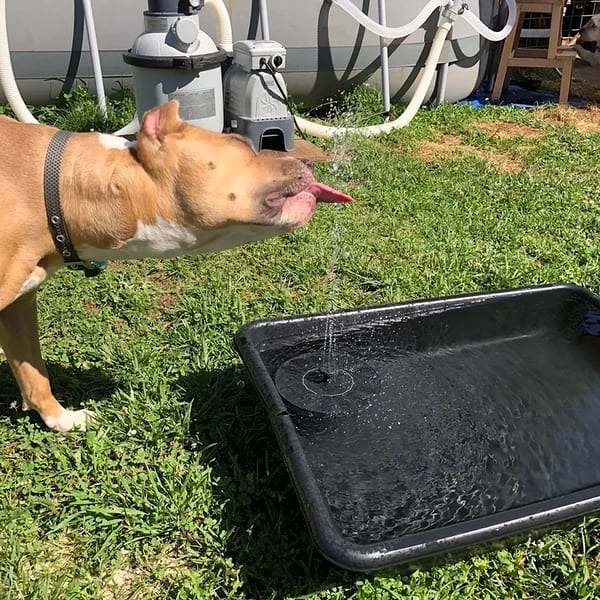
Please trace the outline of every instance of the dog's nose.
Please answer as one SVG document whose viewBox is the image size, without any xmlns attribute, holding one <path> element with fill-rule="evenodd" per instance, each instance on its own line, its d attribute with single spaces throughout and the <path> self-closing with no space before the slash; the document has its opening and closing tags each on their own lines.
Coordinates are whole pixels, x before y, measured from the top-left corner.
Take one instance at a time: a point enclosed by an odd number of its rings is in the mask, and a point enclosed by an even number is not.
<svg viewBox="0 0 600 600">
<path fill-rule="evenodd" d="M 313 161 L 309 159 L 300 159 L 301 162 L 313 173 L 314 173 L 314 169 L 315 165 L 314 161 Z"/>
</svg>

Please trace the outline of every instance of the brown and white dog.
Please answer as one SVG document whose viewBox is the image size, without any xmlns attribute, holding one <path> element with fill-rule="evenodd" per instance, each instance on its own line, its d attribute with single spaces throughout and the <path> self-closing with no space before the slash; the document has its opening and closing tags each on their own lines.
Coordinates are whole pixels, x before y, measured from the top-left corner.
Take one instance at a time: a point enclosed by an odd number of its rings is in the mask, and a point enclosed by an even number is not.
<svg viewBox="0 0 600 600">
<path fill-rule="evenodd" d="M 177 102 L 170 102 L 145 114 L 136 143 L 109 135 L 94 133 L 75 134 L 68 143 L 61 168 L 60 192 L 63 215 L 76 250 L 82 260 L 123 259 L 173 256 L 213 252 L 268 238 L 304 226 L 313 215 L 317 201 L 349 201 L 349 197 L 316 182 L 308 168 L 298 160 L 269 152 L 256 154 L 244 138 L 203 131 L 180 120 Z M 36 410 L 49 428 L 62 431 L 85 427 L 92 414 L 84 410 L 65 410 L 54 398 L 40 351 L 36 305 L 36 288 L 64 264 L 51 238 L 44 201 L 43 174 L 46 151 L 56 129 L 47 126 L 23 124 L 1 116 L 0 121 L 0 187 L 2 194 L 0 225 L 0 343 L 20 387 L 24 410 Z"/>
<path fill-rule="evenodd" d="M 600 67 L 600 13 L 589 19 L 579 32 L 577 37 L 575 46 L 578 54 L 583 60 L 592 66 L 596 67 Z"/>
</svg>

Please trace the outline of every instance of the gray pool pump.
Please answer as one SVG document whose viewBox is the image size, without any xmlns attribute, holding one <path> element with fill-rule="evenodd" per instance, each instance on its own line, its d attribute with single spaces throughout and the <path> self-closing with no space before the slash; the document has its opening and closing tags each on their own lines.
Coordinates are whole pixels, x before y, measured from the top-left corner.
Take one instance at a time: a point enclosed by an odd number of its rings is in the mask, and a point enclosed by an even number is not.
<svg viewBox="0 0 600 600">
<path fill-rule="evenodd" d="M 293 149 L 293 119 L 286 104 L 287 90 L 280 70 L 285 67 L 286 51 L 280 44 L 270 41 L 242 41 L 234 44 L 233 57 L 229 57 L 200 27 L 199 14 L 204 5 L 204 0 L 148 0 L 148 10 L 144 12 L 145 30 L 136 40 L 131 50 L 124 55 L 124 61 L 132 66 L 137 111 L 140 116 L 149 109 L 174 99 L 179 101 L 181 117 L 192 124 L 213 131 L 230 131 L 248 136 L 257 151 L 268 148 L 286 150 Z M 225 85 L 222 77 L 225 69 Z"/>
<path fill-rule="evenodd" d="M 225 107 L 226 123 L 231 131 L 248 137 L 256 149 L 279 149 L 292 150 L 294 146 L 294 122 L 287 105 L 283 100 L 287 97 L 286 84 L 279 70 L 285 68 L 286 60 L 286 49 L 275 41 L 255 41 L 247 40 L 234 43 L 233 64 L 225 75 Z"/>
</svg>

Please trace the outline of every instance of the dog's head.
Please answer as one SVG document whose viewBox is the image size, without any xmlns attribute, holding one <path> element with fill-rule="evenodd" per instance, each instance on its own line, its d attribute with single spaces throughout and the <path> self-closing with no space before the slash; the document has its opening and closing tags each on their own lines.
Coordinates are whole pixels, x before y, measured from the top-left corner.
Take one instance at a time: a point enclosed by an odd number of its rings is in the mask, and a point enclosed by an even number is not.
<svg viewBox="0 0 600 600">
<path fill-rule="evenodd" d="M 160 186 L 174 194 L 184 224 L 197 230 L 211 232 L 211 248 L 221 234 L 226 240 L 225 244 L 216 243 L 220 247 L 229 247 L 250 241 L 263 239 L 304 226 L 313 216 L 318 201 L 349 202 L 351 198 L 316 182 L 312 172 L 301 161 L 273 152 L 256 153 L 245 138 L 235 135 L 218 134 L 189 125 L 180 119 L 177 102 L 170 102 L 145 114 L 138 137 L 137 154 L 141 163 Z"/>
<path fill-rule="evenodd" d="M 594 16 L 586 22 L 579 32 L 579 38 L 581 42 L 600 44 L 600 14 Z"/>
</svg>

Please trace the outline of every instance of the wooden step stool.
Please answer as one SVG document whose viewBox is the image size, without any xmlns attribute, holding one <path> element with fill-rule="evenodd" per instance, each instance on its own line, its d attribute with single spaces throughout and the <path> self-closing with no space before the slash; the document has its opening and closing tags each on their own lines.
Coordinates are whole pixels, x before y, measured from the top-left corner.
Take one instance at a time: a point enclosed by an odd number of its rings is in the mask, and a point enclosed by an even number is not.
<svg viewBox="0 0 600 600">
<path fill-rule="evenodd" d="M 503 91 L 508 85 L 508 70 L 512 67 L 535 68 L 562 68 L 561 88 L 559 100 L 560 104 L 568 104 L 574 62 L 577 57 L 576 50 L 571 47 L 561 46 L 562 40 L 562 24 L 564 4 L 564 0 L 517 0 L 518 9 L 516 25 L 504 44 L 495 84 L 492 95 L 492 102 L 499 102 Z M 551 14 L 551 23 L 548 49 L 519 48 L 519 44 L 526 15 L 530 13 Z"/>
</svg>

